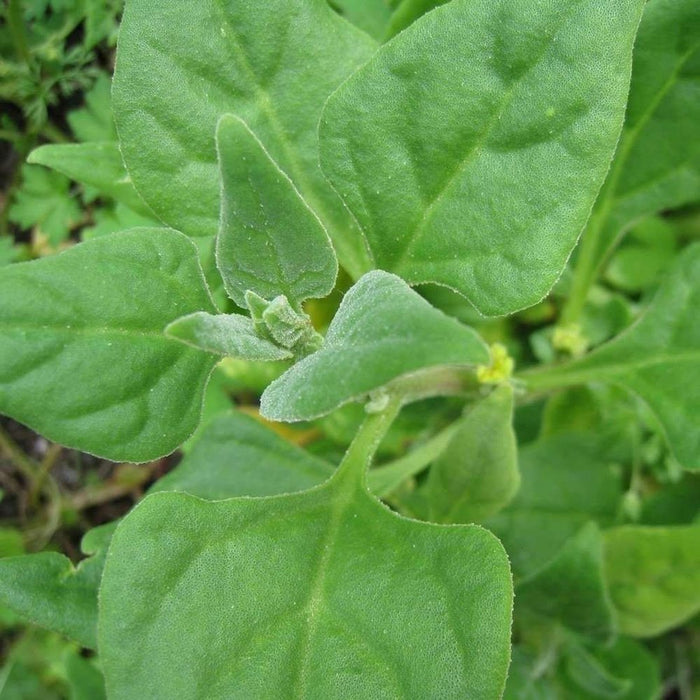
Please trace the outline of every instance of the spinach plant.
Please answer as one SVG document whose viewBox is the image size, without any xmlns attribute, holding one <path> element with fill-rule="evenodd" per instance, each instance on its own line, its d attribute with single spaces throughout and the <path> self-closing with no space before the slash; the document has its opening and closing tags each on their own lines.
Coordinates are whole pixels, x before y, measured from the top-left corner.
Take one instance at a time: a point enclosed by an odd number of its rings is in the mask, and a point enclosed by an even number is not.
<svg viewBox="0 0 700 700">
<path fill-rule="evenodd" d="M 145 463 L 186 444 L 186 457 L 121 521 L 88 533 L 80 566 L 53 552 L 0 559 L 0 600 L 19 613 L 98 651 L 109 698 L 393 698 L 658 697 L 664 665 L 636 639 L 664 635 L 700 611 L 698 470 L 700 466 L 700 248 L 658 213 L 700 202 L 700 5 L 694 0 L 417 1 L 224 0 L 126 0 L 112 94 L 118 140 L 42 147 L 31 158 L 98 188 L 159 223 L 94 238 L 53 257 L 0 270 L 0 408 L 48 438 L 113 460 Z M 199 430 L 209 377 L 224 358 L 273 368 L 261 389 L 259 421 L 239 411 L 218 412 Z M 644 219 L 672 230 L 667 263 L 638 278 L 622 236 Z M 288 442 L 270 427 L 299 422 L 315 437 L 307 450 Z"/>
</svg>

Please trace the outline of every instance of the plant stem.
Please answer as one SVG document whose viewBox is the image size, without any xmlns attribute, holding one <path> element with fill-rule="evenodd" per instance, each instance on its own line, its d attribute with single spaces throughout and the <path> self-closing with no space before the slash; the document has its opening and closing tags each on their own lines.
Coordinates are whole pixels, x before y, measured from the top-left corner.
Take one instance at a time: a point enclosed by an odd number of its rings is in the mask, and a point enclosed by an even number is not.
<svg viewBox="0 0 700 700">
<path fill-rule="evenodd" d="M 343 459 L 336 474 L 336 478 L 344 480 L 362 488 L 366 488 L 367 478 L 367 470 L 381 442 L 400 410 L 403 402 L 399 396 L 392 394 L 386 406 L 382 411 L 370 414 L 364 420 Z"/>
<path fill-rule="evenodd" d="M 22 12 L 22 4 L 21 0 L 9 0 L 7 20 L 12 40 L 18 59 L 23 62 L 30 68 L 32 64 L 32 60 L 27 41 L 26 34 Z"/>
<path fill-rule="evenodd" d="M 544 366 L 526 370 L 516 375 L 516 379 L 523 382 L 529 392 L 544 392 L 582 384 L 595 380 L 602 380 L 606 377 L 603 369 L 593 370 L 577 367 L 575 361 L 559 365 Z"/>
<path fill-rule="evenodd" d="M 406 455 L 390 463 L 369 472 L 367 477 L 370 490 L 379 497 L 383 497 L 389 494 L 406 479 L 418 473 L 435 460 L 445 450 L 458 428 L 458 422 L 454 422 L 435 435 L 429 440 Z"/>
</svg>

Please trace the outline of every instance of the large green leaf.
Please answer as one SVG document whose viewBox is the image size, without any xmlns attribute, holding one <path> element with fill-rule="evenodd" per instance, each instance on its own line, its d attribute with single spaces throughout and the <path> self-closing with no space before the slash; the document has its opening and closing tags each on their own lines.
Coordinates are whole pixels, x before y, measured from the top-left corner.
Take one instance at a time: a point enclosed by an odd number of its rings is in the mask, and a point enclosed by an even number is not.
<svg viewBox="0 0 700 700">
<path fill-rule="evenodd" d="M 183 494 L 166 493 L 150 495 L 125 519 L 115 534 L 104 574 L 100 599 L 100 650 L 110 698 L 190 697 L 263 698 L 359 698 L 382 697 L 497 698 L 502 692 L 508 665 L 512 590 L 507 558 L 496 538 L 477 526 L 435 526 L 401 518 L 377 502 L 349 473 L 340 471 L 330 482 L 309 491 L 285 496 L 208 502 Z"/>
<path fill-rule="evenodd" d="M 625 227 L 642 216 L 700 200 L 700 4 L 695 0 L 648 0 L 636 42 L 631 87 L 625 125 L 611 170 L 592 218 L 591 226 L 601 228 L 594 257 L 601 262 L 614 246 Z"/>
<path fill-rule="evenodd" d="M 369 57 L 376 46 L 370 38 L 336 15 L 322 0 L 208 0 L 190 1 L 128 0 L 121 27 L 113 94 L 115 116 L 125 163 L 141 196 L 164 221 L 192 236 L 213 236 L 218 228 L 219 194 L 214 130 L 221 115 L 232 112 L 244 119 L 325 225 L 335 243 L 341 262 L 357 276 L 368 268 L 364 242 L 355 224 L 319 171 L 316 129 L 321 109 L 329 94 L 355 69 Z"/>
<path fill-rule="evenodd" d="M 513 409 L 513 392 L 510 386 L 502 385 L 468 411 L 462 419 L 456 433 L 445 450 L 430 468 L 425 490 L 429 511 L 429 520 L 436 522 L 479 522 L 496 513 L 508 503 L 518 490 L 520 479 L 517 462 L 517 445 L 512 425 Z"/>
<path fill-rule="evenodd" d="M 28 158 L 28 162 L 45 166 L 54 169 L 74 180 L 97 188 L 101 194 L 109 196 L 144 215 L 152 215 L 136 192 L 124 167 L 117 142 L 90 142 L 79 144 L 51 144 L 42 146 L 32 151 Z"/>
<path fill-rule="evenodd" d="M 267 496 L 300 491 L 316 486 L 330 477 L 334 470 L 331 465 L 288 442 L 253 418 L 239 412 L 230 412 L 217 417 L 204 429 L 183 460 L 175 469 L 154 484 L 150 492 L 179 491 L 211 500 L 243 496 Z"/>
<path fill-rule="evenodd" d="M 605 533 L 605 550 L 606 572 L 621 631 L 626 634 L 638 637 L 656 636 L 684 622 L 700 611 L 700 524 L 686 526 L 669 527 L 625 526 L 612 529 Z"/>
<path fill-rule="evenodd" d="M 97 593 L 113 526 L 107 525 L 88 532 L 81 543 L 82 551 L 89 556 L 74 567 L 68 558 L 55 552 L 49 552 L 4 558 L 0 558 L 0 602 L 31 622 L 63 634 L 89 648 L 96 648 L 97 636 Z"/>
<path fill-rule="evenodd" d="M 246 308 L 245 294 L 248 289 L 268 301 L 283 293 L 294 307 L 309 297 L 319 298 L 328 295 L 334 286 L 338 266 L 331 243 L 322 223 L 306 203 L 290 179 L 280 169 L 260 142 L 243 121 L 232 115 L 224 115 L 217 125 L 217 146 L 221 176 L 221 218 L 216 247 L 217 263 L 229 295 L 242 308 Z"/>
<path fill-rule="evenodd" d="M 534 575 L 555 558 L 566 544 L 588 521 L 593 520 L 603 526 L 611 524 L 618 511 L 622 490 L 620 480 L 606 460 L 595 436 L 590 433 L 571 433 L 558 435 L 534 443 L 521 450 L 519 457 L 522 482 L 519 492 L 509 506 L 486 522 L 486 526 L 497 534 L 508 551 L 515 575 L 524 579 Z"/>
<path fill-rule="evenodd" d="M 436 282 L 460 291 L 484 314 L 504 314 L 538 302 L 556 281 L 584 225 L 610 163 L 621 128 L 630 75 L 632 47 L 644 0 L 618 0 L 613 6 L 594 0 L 546 0 L 542 2 L 454 0 L 421 18 L 386 45 L 331 96 L 322 115 L 320 135 L 322 168 L 364 229 L 378 267 L 395 272 L 411 283 Z"/>
<path fill-rule="evenodd" d="M 402 375 L 434 366 L 486 364 L 489 360 L 488 350 L 475 332 L 434 308 L 397 276 L 381 271 L 369 272 L 347 292 L 331 324 L 321 349 L 295 365 L 266 389 L 261 400 L 261 413 L 272 420 L 295 421 L 322 416 L 343 404 L 362 397 Z"/>
<path fill-rule="evenodd" d="M 696 379 L 700 371 L 700 300 L 700 245 L 694 245 L 685 251 L 672 269 L 647 310 L 637 322 L 619 336 L 578 361 L 521 375 L 532 389 L 538 389 L 591 382 L 609 382 L 633 391 L 647 403 L 659 420 L 674 454 L 683 465 L 692 469 L 700 469 L 700 432 L 697 428 L 697 417 L 700 413 L 700 383 Z"/>
<path fill-rule="evenodd" d="M 200 268 L 195 247 L 184 235 L 168 229 L 136 229 L 83 243 L 57 256 L 1 268 L 0 276 L 0 410 L 58 442 L 116 460 L 147 461 L 172 451 L 193 432 L 199 420 L 204 386 L 218 357 L 189 347 L 164 335 L 165 325 L 181 316 L 198 310 L 215 311 Z"/>
</svg>

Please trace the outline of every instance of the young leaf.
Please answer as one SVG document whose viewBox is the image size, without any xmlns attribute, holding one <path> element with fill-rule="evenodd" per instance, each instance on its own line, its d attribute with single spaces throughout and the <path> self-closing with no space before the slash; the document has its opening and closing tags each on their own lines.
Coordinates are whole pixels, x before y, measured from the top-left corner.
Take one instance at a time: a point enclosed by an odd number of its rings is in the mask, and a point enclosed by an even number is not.
<svg viewBox="0 0 700 700">
<path fill-rule="evenodd" d="M 93 86 L 85 95 L 85 105 L 68 113 L 67 119 L 72 131 L 78 140 L 82 142 L 91 142 L 114 141 L 117 137 L 112 111 L 111 98 L 111 79 L 101 71 Z M 89 3 L 90 8 L 95 4 Z"/>
<path fill-rule="evenodd" d="M 626 227 L 639 217 L 700 200 L 700 42 L 700 5 L 694 0 L 649 0 L 645 8 L 636 43 L 630 93 L 625 125 L 610 173 L 592 218 L 592 226 L 602 227 L 593 258 L 604 261 Z"/>
<path fill-rule="evenodd" d="M 288 442 L 253 418 L 239 412 L 229 412 L 214 419 L 203 431 L 181 463 L 152 487 L 151 492 L 168 491 L 179 491 L 212 500 L 243 496 L 267 496 L 300 491 L 315 486 L 328 479 L 334 473 L 331 465 Z"/>
<path fill-rule="evenodd" d="M 502 694 L 509 658 L 511 586 L 507 560 L 496 538 L 477 526 L 435 526 L 399 518 L 354 484 L 336 477 L 321 487 L 296 495 L 208 502 L 182 494 L 155 494 L 146 498 L 123 522 L 115 535 L 103 577 L 100 600 L 100 649 L 110 698 L 147 697 L 155 686 L 162 697 L 388 697 L 493 698 Z"/>
<path fill-rule="evenodd" d="M 522 578 L 532 577 L 557 556 L 565 545 L 588 521 L 593 520 L 603 526 L 611 524 L 617 514 L 622 491 L 618 478 L 608 464 L 595 438 L 590 433 L 582 434 L 571 433 L 558 435 L 529 445 L 520 451 L 519 458 L 522 481 L 520 489 L 512 503 L 485 523 L 503 542 L 510 556 L 514 573 Z"/>
<path fill-rule="evenodd" d="M 260 360 L 274 361 L 293 357 L 292 353 L 262 338 L 256 333 L 253 322 L 247 317 L 237 314 L 222 314 L 214 315 L 201 311 L 180 318 L 170 323 L 164 331 L 167 336 L 178 339 L 191 346 L 216 354 L 229 356 L 251 361 Z"/>
<path fill-rule="evenodd" d="M 609 640 L 614 632 L 614 612 L 606 586 L 603 562 L 603 537 L 596 523 L 590 522 L 566 542 L 560 551 L 547 565 L 532 576 L 522 581 L 516 588 L 518 606 L 532 610 L 543 616 L 554 619 L 571 630 L 601 641 Z"/>
<path fill-rule="evenodd" d="M 84 553 L 90 556 L 74 567 L 68 558 L 55 552 L 46 552 L 0 559 L 0 602 L 29 621 L 65 635 L 88 648 L 96 649 L 97 625 L 97 593 L 113 528 L 111 524 L 88 531 L 80 545 Z"/>
<path fill-rule="evenodd" d="M 209 375 L 218 358 L 165 336 L 162 329 L 175 319 L 198 310 L 215 311 L 199 265 L 196 248 L 186 237 L 172 230 L 145 228 L 119 233 L 80 244 L 59 255 L 32 262 L 13 265 L 0 269 L 0 409 L 55 441 L 116 460 L 145 461 L 171 452 L 192 433 L 199 419 L 203 392 Z"/>
<path fill-rule="evenodd" d="M 692 381 L 700 371 L 700 317 L 696 311 L 700 306 L 700 244 L 687 249 L 678 260 L 642 317 L 621 335 L 577 361 L 523 375 L 531 389 L 604 381 L 621 386 L 632 391 L 645 401 L 660 421 L 674 455 L 687 468 L 700 470 L 700 432 L 697 428 L 697 417 L 700 413 L 700 382 Z"/>
<path fill-rule="evenodd" d="M 429 506 L 429 520 L 436 522 L 479 522 L 496 513 L 510 501 L 517 491 L 520 483 L 517 461 L 517 445 L 512 426 L 513 406 L 513 392 L 510 386 L 502 385 L 468 411 L 461 421 L 459 428 L 447 447 L 430 469 L 425 490 Z"/>
<path fill-rule="evenodd" d="M 217 264 L 229 296 L 242 308 L 246 308 L 245 293 L 249 290 L 268 300 L 283 294 L 296 308 L 308 297 L 320 298 L 328 295 L 334 286 L 338 266 L 330 240 L 321 222 L 304 200 L 290 179 L 280 169 L 260 142 L 243 121 L 232 115 L 225 115 L 219 121 L 216 135 L 222 186 L 221 197 L 221 217 L 216 250 Z"/>
<path fill-rule="evenodd" d="M 525 4 L 517 0 L 482 2 L 455 0 L 421 18 L 386 45 L 331 96 L 323 112 L 320 131 L 321 167 L 359 222 L 369 242 L 378 267 L 395 272 L 411 283 L 436 282 L 462 292 L 481 312 L 494 315 L 512 312 L 539 301 L 556 281 L 582 229 L 610 163 L 623 120 L 631 68 L 632 47 L 644 0 L 619 0 L 614 6 L 594 0 L 554 0 Z"/>
<path fill-rule="evenodd" d="M 402 375 L 440 365 L 471 365 L 489 363 L 488 349 L 472 329 L 447 316 L 433 307 L 398 277 L 382 271 L 373 271 L 365 275 L 347 292 L 331 324 L 321 349 L 295 365 L 266 389 L 261 400 L 261 413 L 272 420 L 291 421 L 305 420 L 323 415 L 348 402 L 362 397 Z"/>
<path fill-rule="evenodd" d="M 605 565 L 613 602 L 617 610 L 620 629 L 624 634 L 637 637 L 650 637 L 658 635 L 681 624 L 700 611 L 700 524 L 687 526 L 667 527 L 625 526 L 612 529 L 605 533 Z"/>
<path fill-rule="evenodd" d="M 354 70 L 369 58 L 376 45 L 369 37 L 338 16 L 321 0 L 239 0 L 234 3 L 206 0 L 193 3 L 128 0 L 121 27 L 113 94 L 115 116 L 125 163 L 141 196 L 164 221 L 192 236 L 213 236 L 218 228 L 219 196 L 215 142 L 215 126 L 222 115 L 233 112 L 246 122 L 323 223 L 333 240 L 341 262 L 358 277 L 369 268 L 363 237 L 319 170 L 316 131 L 321 109 L 329 94 Z"/>
<path fill-rule="evenodd" d="M 42 146 L 31 152 L 27 162 L 48 167 L 58 171 L 73 180 L 97 188 L 101 194 L 107 195 L 124 204 L 131 209 L 144 215 L 152 215 L 136 192 L 124 167 L 117 142 L 92 142 L 80 144 L 51 144 Z"/>
</svg>

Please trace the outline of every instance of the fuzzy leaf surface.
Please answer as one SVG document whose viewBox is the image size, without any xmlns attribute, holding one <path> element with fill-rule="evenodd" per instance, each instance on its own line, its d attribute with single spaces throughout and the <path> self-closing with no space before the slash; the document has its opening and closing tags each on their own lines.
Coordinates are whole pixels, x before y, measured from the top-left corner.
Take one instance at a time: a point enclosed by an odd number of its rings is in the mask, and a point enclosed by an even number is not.
<svg viewBox="0 0 700 700">
<path fill-rule="evenodd" d="M 260 337 L 256 332 L 252 319 L 238 314 L 211 314 L 201 311 L 180 318 L 169 324 L 165 330 L 167 336 L 178 339 L 189 345 L 215 354 L 228 356 L 251 361 L 270 361 L 286 359 L 292 356 L 290 352 Z"/>
<path fill-rule="evenodd" d="M 697 428 L 697 417 L 700 412 L 700 339 L 700 246 L 696 244 L 687 249 L 678 259 L 646 311 L 636 323 L 616 338 L 601 346 L 580 360 L 543 371 L 544 384 L 533 374 L 533 387 L 604 381 L 631 390 L 645 401 L 658 419 L 666 435 L 670 448 L 678 460 L 688 469 L 700 469 L 700 432 Z"/>
<path fill-rule="evenodd" d="M 217 146 L 222 185 L 221 198 L 221 218 L 216 247 L 217 264 L 229 296 L 242 308 L 246 308 L 245 294 L 249 289 L 268 301 L 282 294 L 295 306 L 310 297 L 319 298 L 328 295 L 334 286 L 338 267 L 333 247 L 322 223 L 306 203 L 288 176 L 283 173 L 262 144 L 242 120 L 233 115 L 224 115 L 217 125 Z"/>
<path fill-rule="evenodd" d="M 507 314 L 540 301 L 556 281 L 587 219 L 614 152 L 622 124 L 631 70 L 632 45 L 644 2 L 640 0 L 621 0 L 613 5 L 592 0 L 554 0 L 525 4 L 517 0 L 482 3 L 471 0 L 455 0 L 425 15 L 383 47 L 331 96 L 324 110 L 320 128 L 321 162 L 324 172 L 358 220 L 370 244 L 377 267 L 394 272 L 411 283 L 436 282 L 461 292 L 485 315 Z"/>
<path fill-rule="evenodd" d="M 337 10 L 341 15 L 361 29 L 378 40 L 382 40 L 385 36 L 392 13 L 389 3 L 384 0 L 329 0 L 329 4 Z"/>
<path fill-rule="evenodd" d="M 274 497 L 207 502 L 184 494 L 153 494 L 124 519 L 115 535 L 105 570 L 100 599 L 100 650 L 110 697 L 267 697 L 284 698 L 403 697 L 499 697 L 504 684 L 509 657 L 511 586 L 507 560 L 499 543 L 490 533 L 475 526 L 435 526 L 407 520 L 390 512 L 363 489 L 336 477 L 322 486 L 303 493 Z"/>
<path fill-rule="evenodd" d="M 54 441 L 115 460 L 142 462 L 171 452 L 193 432 L 199 420 L 204 389 L 210 373 L 218 358 L 165 336 L 162 329 L 176 318 L 198 310 L 215 311 L 199 263 L 195 246 L 185 236 L 172 230 L 141 228 L 82 243 L 57 256 L 1 268 L 0 279 L 0 409 Z"/>
<path fill-rule="evenodd" d="M 429 507 L 429 521 L 460 523 L 479 522 L 496 513 L 510 501 L 517 491 L 520 483 L 517 459 L 517 445 L 512 425 L 513 409 L 513 392 L 510 386 L 504 385 L 499 387 L 465 414 L 456 433 L 445 450 L 430 468 L 425 491 Z"/>
<path fill-rule="evenodd" d="M 328 479 L 334 473 L 331 465 L 288 442 L 250 416 L 237 412 L 229 412 L 215 418 L 203 431 L 180 464 L 152 487 L 151 492 L 166 491 L 180 491 L 206 499 L 215 500 L 240 496 L 268 496 L 301 491 L 315 486 Z"/>
<path fill-rule="evenodd" d="M 443 365 L 468 365 L 489 363 L 489 351 L 475 332 L 434 308 L 397 276 L 381 271 L 373 271 L 363 276 L 346 294 L 331 324 L 321 349 L 296 364 L 266 389 L 261 400 L 261 413 L 272 420 L 293 421 L 309 419 L 323 415 L 350 401 L 361 397 L 400 376 L 426 368 Z"/>
<path fill-rule="evenodd" d="M 157 0 L 128 0 L 121 25 L 113 94 L 114 109 L 124 160 L 139 193 L 159 217 L 167 223 L 191 236 L 214 236 L 218 228 L 219 194 L 215 139 L 216 124 L 223 114 L 234 113 L 245 121 L 327 227 L 342 263 L 358 276 L 368 268 L 364 241 L 356 226 L 320 172 L 316 130 L 322 106 L 330 93 L 353 71 L 369 58 L 376 45 L 371 38 L 338 16 L 321 0 L 238 0 L 234 3 L 215 0 L 161 2 Z"/>
<path fill-rule="evenodd" d="M 700 524 L 670 527 L 624 526 L 611 529 L 605 533 L 605 561 L 612 599 L 617 610 L 620 629 L 624 634 L 637 637 L 653 637 L 681 624 L 700 611 Z"/>
</svg>

